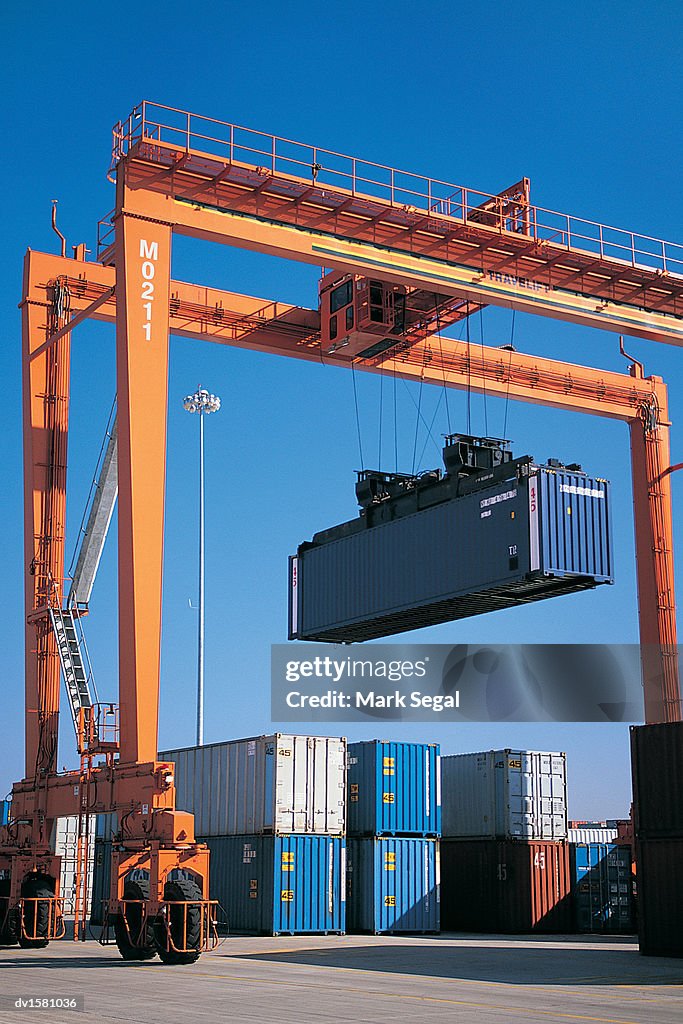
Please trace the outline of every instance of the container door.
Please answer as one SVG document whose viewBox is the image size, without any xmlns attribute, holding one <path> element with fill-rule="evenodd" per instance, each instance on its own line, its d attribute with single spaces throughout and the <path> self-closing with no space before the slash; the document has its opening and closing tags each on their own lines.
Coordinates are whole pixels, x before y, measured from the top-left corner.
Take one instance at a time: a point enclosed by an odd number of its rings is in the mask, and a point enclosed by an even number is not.
<svg viewBox="0 0 683 1024">
<path fill-rule="evenodd" d="M 279 834 L 305 831 L 306 809 L 306 792 L 307 788 L 306 769 L 307 754 L 305 738 L 303 738 L 303 751 L 297 742 L 299 738 L 287 735 L 277 734 L 273 739 L 275 811 L 273 831 Z"/>
</svg>

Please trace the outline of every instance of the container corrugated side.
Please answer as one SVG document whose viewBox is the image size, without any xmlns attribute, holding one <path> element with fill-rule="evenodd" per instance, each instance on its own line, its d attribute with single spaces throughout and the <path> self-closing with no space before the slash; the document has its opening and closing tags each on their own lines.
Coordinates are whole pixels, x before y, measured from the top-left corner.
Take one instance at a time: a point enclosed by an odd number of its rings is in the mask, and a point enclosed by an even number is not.
<svg viewBox="0 0 683 1024">
<path fill-rule="evenodd" d="M 575 844 L 614 844 L 618 838 L 618 828 L 589 828 L 577 827 L 575 828 L 569 828 L 567 837 L 569 842 Z"/>
<path fill-rule="evenodd" d="M 529 932 L 568 933 L 572 924 L 571 901 L 571 883 L 567 842 L 531 842 L 484 840 L 479 841 L 443 839 L 441 843 L 441 929 L 493 933 L 522 933 Z"/>
<path fill-rule="evenodd" d="M 434 933 L 440 930 L 440 866 L 439 839 L 377 837 L 348 840 L 347 887 L 347 910 L 348 930 L 375 933 L 411 932 L 416 933 Z"/>
<path fill-rule="evenodd" d="M 345 738 L 275 734 L 223 743 L 165 751 L 159 757 L 175 762 L 176 807 L 195 814 L 195 835 L 298 834 L 343 835 L 346 828 L 345 801 L 346 743 Z"/>
<path fill-rule="evenodd" d="M 644 839 L 667 838 L 683 838 L 683 722 L 666 723 L 631 727 L 631 752 L 634 804 L 634 823 L 636 836 Z"/>
<path fill-rule="evenodd" d="M 613 577 L 611 526 L 610 485 L 606 481 L 566 471 L 541 468 L 538 475 L 540 495 L 540 532 L 541 542 L 540 561 L 543 572 L 554 575 L 587 575 L 601 582 L 611 581 Z"/>
<path fill-rule="evenodd" d="M 636 853 L 638 888 L 638 931 L 640 952 L 646 955 L 683 958 L 683 838 L 677 839 L 637 840 Z"/>
<path fill-rule="evenodd" d="M 569 842 L 572 882 L 572 897 L 575 929 L 580 932 L 619 933 L 632 933 L 635 928 L 632 869 L 630 848 L 602 842 L 577 843 Z"/>
<path fill-rule="evenodd" d="M 342 837 L 293 835 L 287 836 L 253 836 L 202 837 L 210 849 L 210 897 L 218 900 L 230 931 L 261 934 L 341 933 L 345 931 L 346 903 L 346 843 Z"/>
<path fill-rule="evenodd" d="M 554 752 L 524 751 L 507 749 L 446 756 L 441 758 L 442 776 L 442 835 L 455 838 L 516 838 L 528 840 L 562 840 L 567 838 L 566 760 L 564 753 Z"/>
<path fill-rule="evenodd" d="M 428 744 L 372 740 L 353 743 L 348 745 L 348 791 L 347 802 L 349 835 L 393 835 L 438 836 L 441 831 L 440 750 L 439 744 Z"/>
<path fill-rule="evenodd" d="M 290 638 L 335 641 L 359 641 L 477 614 L 612 582 L 608 484 L 573 474 L 556 475 L 535 467 L 531 477 L 505 481 L 377 525 L 323 542 L 301 545 L 290 563 Z"/>
<path fill-rule="evenodd" d="M 11 801 L 4 799 L 0 801 L 0 826 L 7 824 L 9 820 L 10 805 Z"/>
</svg>

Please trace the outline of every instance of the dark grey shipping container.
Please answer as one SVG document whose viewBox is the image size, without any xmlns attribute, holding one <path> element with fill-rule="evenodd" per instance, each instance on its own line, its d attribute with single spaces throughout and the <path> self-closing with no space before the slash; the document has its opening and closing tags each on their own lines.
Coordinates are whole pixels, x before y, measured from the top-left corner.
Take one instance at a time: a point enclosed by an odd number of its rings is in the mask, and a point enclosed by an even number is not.
<svg viewBox="0 0 683 1024">
<path fill-rule="evenodd" d="M 572 899 L 575 929 L 579 932 L 610 933 L 630 933 L 635 931 L 635 913 L 633 893 L 633 880 L 630 847 L 601 842 L 569 843 L 572 886 Z"/>
<path fill-rule="evenodd" d="M 92 897 L 90 923 L 94 925 L 102 925 L 104 914 L 104 901 L 109 899 L 110 891 L 112 844 L 111 839 L 105 839 L 96 835 L 94 846 L 92 889 Z"/>
<path fill-rule="evenodd" d="M 683 837 L 678 839 L 638 840 L 636 846 L 637 881 L 638 887 L 638 930 L 640 951 L 645 955 L 674 957 L 683 958 Z"/>
<path fill-rule="evenodd" d="M 666 723 L 631 727 L 631 751 L 634 805 L 634 823 L 636 836 L 643 839 L 670 838 L 683 838 L 683 722 Z"/>
<path fill-rule="evenodd" d="M 290 559 L 289 638 L 339 642 L 361 641 L 594 587 L 613 582 L 610 493 L 608 482 L 565 469 L 535 466 L 530 460 L 511 462 L 508 476 L 494 484 L 442 500 L 440 496 L 454 493 L 449 477 L 414 493 L 412 500 L 416 511 L 393 518 L 390 500 L 365 509 L 359 519 L 317 535 Z M 375 523 L 376 508 L 383 512 L 383 520 Z"/>
</svg>

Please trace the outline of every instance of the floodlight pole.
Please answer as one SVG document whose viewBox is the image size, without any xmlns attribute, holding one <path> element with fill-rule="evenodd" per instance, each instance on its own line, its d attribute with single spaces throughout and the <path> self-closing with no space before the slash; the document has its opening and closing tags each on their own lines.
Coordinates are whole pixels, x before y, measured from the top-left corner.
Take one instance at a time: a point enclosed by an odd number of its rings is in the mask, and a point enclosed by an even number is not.
<svg viewBox="0 0 683 1024">
<path fill-rule="evenodd" d="M 197 695 L 196 746 L 202 746 L 204 741 L 204 636 L 205 630 L 204 607 L 205 528 L 205 492 L 204 469 L 204 415 L 216 411 L 220 408 L 220 398 L 199 387 L 194 394 L 186 397 L 183 404 L 187 411 L 199 414 L 199 435 L 200 439 L 199 460 L 199 579 L 198 612 L 198 648 Z"/>
<path fill-rule="evenodd" d="M 204 574 L 205 556 L 204 551 L 205 545 L 204 530 L 205 526 L 204 497 L 204 412 L 200 409 L 199 420 L 200 446 L 199 513 L 199 597 L 198 620 L 198 663 L 196 745 L 202 747 L 204 740 L 204 635 L 205 629 L 204 606 Z"/>
</svg>

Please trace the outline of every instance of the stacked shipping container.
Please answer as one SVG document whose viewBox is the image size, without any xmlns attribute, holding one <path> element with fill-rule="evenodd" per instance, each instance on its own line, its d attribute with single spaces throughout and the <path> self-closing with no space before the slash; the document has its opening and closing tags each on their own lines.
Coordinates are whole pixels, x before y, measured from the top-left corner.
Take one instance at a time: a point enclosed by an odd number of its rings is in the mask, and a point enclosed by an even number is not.
<svg viewBox="0 0 683 1024">
<path fill-rule="evenodd" d="M 630 847 L 597 841 L 583 843 L 570 841 L 570 855 L 574 925 L 577 932 L 632 933 L 635 928 L 631 855 Z M 570 830 L 570 834 L 580 830 Z"/>
<path fill-rule="evenodd" d="M 535 931 L 563 932 L 571 929 L 569 856 L 567 842 L 566 763 L 564 754 L 505 749 L 442 758 L 443 822 L 442 861 L 442 921 L 448 929 L 507 933 Z"/>
<path fill-rule="evenodd" d="M 375 740 L 350 744 L 348 750 L 348 840 L 347 910 L 350 930 L 376 933 L 395 932 L 438 932 L 440 927 L 440 864 L 439 837 L 441 829 L 440 770 L 439 746 L 434 744 L 396 743 Z"/>
<path fill-rule="evenodd" d="M 631 740 L 638 895 L 638 924 L 640 951 L 647 955 L 683 957 L 683 756 L 683 722 L 631 727 Z"/>
<path fill-rule="evenodd" d="M 266 934 L 345 931 L 346 814 L 345 803 L 346 741 L 342 738 L 276 734 L 223 743 L 163 752 L 160 757 L 174 762 L 178 808 L 195 814 L 195 834 L 211 848 L 211 897 L 220 900 L 230 930 Z"/>
</svg>

